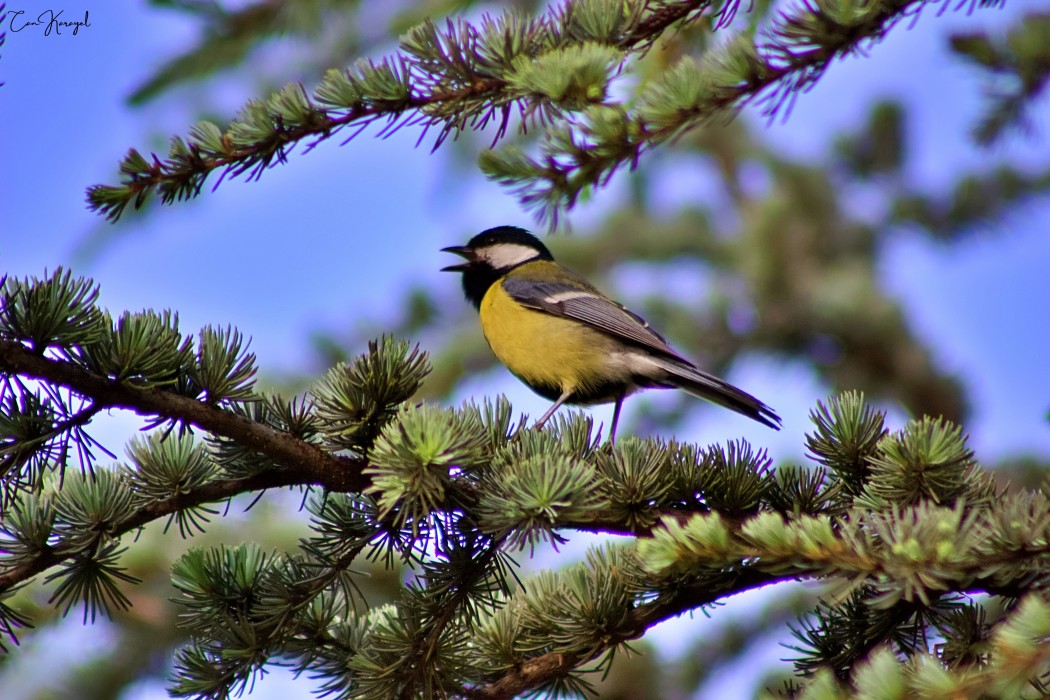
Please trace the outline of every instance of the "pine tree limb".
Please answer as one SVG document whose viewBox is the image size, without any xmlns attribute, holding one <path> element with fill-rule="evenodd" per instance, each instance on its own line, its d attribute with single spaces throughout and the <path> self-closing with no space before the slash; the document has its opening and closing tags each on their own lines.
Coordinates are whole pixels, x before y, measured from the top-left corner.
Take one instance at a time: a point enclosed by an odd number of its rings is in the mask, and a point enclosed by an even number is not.
<svg viewBox="0 0 1050 700">
<path fill-rule="evenodd" d="M 653 625 L 714 602 L 726 596 L 729 588 L 733 594 L 762 587 L 780 581 L 779 577 L 752 569 L 745 568 L 737 571 L 730 585 L 712 587 L 709 579 L 698 585 L 682 587 L 649 603 L 643 604 L 628 612 L 621 633 L 610 635 L 588 653 L 567 653 L 552 651 L 531 659 L 493 683 L 464 691 L 466 697 L 490 700 L 507 700 L 527 691 L 538 688 L 567 675 L 579 666 L 600 657 L 610 650 L 624 643 L 641 637 Z"/>
<path fill-rule="evenodd" d="M 623 106 L 604 100 L 612 70 L 633 54 L 640 57 L 663 33 L 684 22 L 699 21 L 715 5 L 707 0 L 627 3 L 617 26 L 583 30 L 574 23 L 574 12 L 588 6 L 581 0 L 525 25 L 509 15 L 479 30 L 464 22 L 449 22 L 444 33 L 429 21 L 407 33 L 397 54 L 378 63 L 360 61 L 351 71 L 331 71 L 311 98 L 300 84 L 291 84 L 265 101 L 250 101 L 225 131 L 208 121 L 197 124 L 188 140 L 174 137 L 167 161 L 130 150 L 121 165 L 121 185 L 94 185 L 87 190 L 88 206 L 116 222 L 130 203 L 138 209 L 155 190 L 166 204 L 197 196 L 211 172 L 258 178 L 269 166 L 286 160 L 293 145 L 313 137 L 308 150 L 348 125 L 357 128 L 352 138 L 378 119 L 388 120 L 377 135 L 385 136 L 406 125 L 439 130 L 435 149 L 450 136 L 500 120 L 495 141 L 503 139 L 514 107 L 524 116 L 522 129 L 535 120 L 561 123 L 549 131 L 551 149 L 539 163 L 514 151 L 483 158 L 482 167 L 489 176 L 517 190 L 524 204 L 542 206 L 540 215 L 553 221 L 559 210 L 570 208 L 587 186 L 602 186 L 621 165 L 635 164 L 642 153 L 716 116 L 756 101 L 766 116 L 773 118 L 821 77 L 832 60 L 877 42 L 902 19 L 920 12 L 926 0 L 882 0 L 872 3 L 843 0 L 818 7 L 806 6 L 780 17 L 760 44 L 745 35 L 711 53 L 702 78 L 684 73 L 684 82 L 656 86 L 664 95 L 648 95 L 650 106 L 671 100 L 663 107 L 619 118 L 592 114 L 588 107 L 617 111 Z M 730 0 L 717 10 L 716 27 L 735 15 L 739 0 Z M 599 126 L 588 135 L 565 116 L 573 112 Z M 596 137 L 598 142 L 585 147 L 582 141 Z"/>
<path fill-rule="evenodd" d="M 361 472 L 365 465 L 363 461 L 332 455 L 315 446 L 207 403 L 159 389 L 138 389 L 121 382 L 92 374 L 71 364 L 33 353 L 20 343 L 0 338 L 0 369 L 27 377 L 64 386 L 90 399 L 99 408 L 119 408 L 133 411 L 139 414 L 181 421 L 217 435 L 231 439 L 250 449 L 264 454 L 287 467 L 290 473 L 288 483 L 317 484 L 334 491 L 358 492 L 370 482 Z"/>
<path fill-rule="evenodd" d="M 359 127 L 355 135 L 378 119 L 388 118 L 388 125 L 378 133 L 384 136 L 407 123 L 422 124 L 425 130 L 442 123 L 438 145 L 452 132 L 461 131 L 467 120 L 459 106 L 469 102 L 490 102 L 503 112 L 504 131 L 510 112 L 510 102 L 525 98 L 517 94 L 503 95 L 509 85 L 507 80 L 476 78 L 453 89 L 446 89 L 440 75 L 431 74 L 420 59 L 399 54 L 391 61 L 360 68 L 363 81 L 386 69 L 404 80 L 404 94 L 397 99 L 386 100 L 355 95 L 350 104 L 326 110 L 309 101 L 301 85 L 286 87 L 286 94 L 297 93 L 295 125 L 288 126 L 280 110 L 270 111 L 264 118 L 269 120 L 269 130 L 255 142 L 238 148 L 231 137 L 232 129 L 224 134 L 212 124 L 202 123 L 188 142 L 174 138 L 170 157 L 165 163 L 154 153 L 148 161 L 132 148 L 121 165 L 123 184 L 115 187 L 96 185 L 87 189 L 88 206 L 115 222 L 132 201 L 138 209 L 153 190 L 160 190 L 164 204 L 197 196 L 210 172 L 223 168 L 223 177 L 250 172 L 250 177 L 259 177 L 274 161 L 285 162 L 290 147 L 307 138 L 316 137 L 310 148 L 346 126 Z M 698 16 L 711 5 L 710 0 L 681 0 L 659 8 L 611 46 L 624 51 L 644 49 L 669 27 L 691 15 Z M 242 126 L 256 127 L 252 106 L 251 102 L 245 109 Z M 472 123 L 479 127 L 489 123 L 486 117 Z M 409 74 L 417 71 L 421 74 L 413 83 Z M 534 54 L 537 42 L 525 50 Z M 449 40 L 456 36 L 451 24 Z M 456 47 L 464 55 L 467 47 Z M 280 96 L 272 96 L 269 107 Z M 401 120 L 406 113 L 414 116 Z"/>
<path fill-rule="evenodd" d="M 242 479 L 215 481 L 190 491 L 159 502 L 145 505 L 131 513 L 113 528 L 111 534 L 115 537 L 138 529 L 155 520 L 207 503 L 222 501 L 247 492 L 303 484 L 302 475 L 292 470 L 265 472 Z M 67 560 L 78 553 L 79 549 L 67 548 L 54 548 L 25 560 L 20 563 L 0 569 L 0 593 L 10 590 L 40 573 Z"/>
</svg>

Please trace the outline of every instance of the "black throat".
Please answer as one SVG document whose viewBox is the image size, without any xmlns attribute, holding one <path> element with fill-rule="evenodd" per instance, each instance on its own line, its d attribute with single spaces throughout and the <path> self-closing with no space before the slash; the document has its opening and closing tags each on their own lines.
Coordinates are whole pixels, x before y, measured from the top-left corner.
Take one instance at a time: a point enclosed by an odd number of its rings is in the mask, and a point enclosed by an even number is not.
<svg viewBox="0 0 1050 700">
<path fill-rule="evenodd" d="M 466 297 L 479 311 L 481 302 L 488 290 L 504 273 L 487 265 L 474 263 L 462 272 L 462 286 Z"/>
</svg>

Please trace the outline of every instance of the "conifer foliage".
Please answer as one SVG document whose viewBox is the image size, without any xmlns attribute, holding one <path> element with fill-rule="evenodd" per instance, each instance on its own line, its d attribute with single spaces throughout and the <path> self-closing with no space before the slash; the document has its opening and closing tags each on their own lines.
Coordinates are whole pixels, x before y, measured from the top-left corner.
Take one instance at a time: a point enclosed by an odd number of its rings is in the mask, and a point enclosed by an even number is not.
<svg viewBox="0 0 1050 700">
<path fill-rule="evenodd" d="M 18 608 L 18 589 L 41 577 L 52 603 L 65 613 L 78 606 L 87 621 L 127 609 L 135 582 L 121 562 L 138 529 L 152 520 L 169 519 L 184 538 L 209 528 L 225 500 L 239 493 L 289 487 L 301 490 L 312 533 L 287 551 L 251 542 L 192 548 L 176 561 L 171 577 L 188 642 L 178 651 L 171 690 L 178 697 L 221 697 L 247 689 L 268 664 L 283 663 L 321 680 L 323 690 L 341 697 L 507 697 L 544 689 L 568 695 L 586 692 L 591 677 L 652 625 L 748 589 L 801 578 L 823 581 L 826 595 L 794 625 L 797 680 L 783 692 L 796 697 L 908 696 L 933 690 L 951 696 L 1034 697 L 1047 689 L 1050 627 L 1050 498 L 1044 490 L 1001 490 L 978 464 L 958 426 L 925 417 L 892 431 L 858 393 L 846 393 L 816 405 L 807 442 L 812 464 L 774 468 L 768 454 L 742 442 L 707 446 L 627 437 L 610 447 L 586 417 L 570 413 L 545 430 L 529 429 L 504 398 L 452 408 L 411 399 L 429 372 L 427 355 L 405 342 L 383 337 L 354 360 L 334 368 L 304 395 L 289 401 L 254 390 L 254 360 L 236 331 L 204 328 L 196 338 L 184 337 L 173 314 L 122 314 L 117 320 L 96 305 L 96 285 L 60 270 L 43 279 L 6 280 L 0 300 L 0 370 L 3 380 L 1 622 L 8 648 L 31 621 Z M 513 563 L 539 542 L 568 538 L 574 530 L 634 536 L 596 548 L 580 563 L 518 580 Z M 92 416 L 113 409 L 135 411 L 156 426 L 115 465 L 99 464 L 89 432 Z M 371 605 L 361 596 L 358 567 L 369 560 L 410 569 L 400 594 L 389 604 Z"/>
<path fill-rule="evenodd" d="M 86 195 L 90 206 L 115 222 L 130 203 L 139 208 L 155 192 L 167 204 L 198 196 L 210 175 L 258 178 L 272 165 L 285 162 L 294 145 L 305 142 L 307 150 L 349 128 L 349 140 L 376 123 L 379 137 L 406 126 L 436 133 L 434 148 L 464 132 L 496 125 L 494 146 L 505 138 L 516 114 L 519 130 L 545 125 L 540 153 L 531 156 L 514 143 L 483 153 L 479 164 L 488 176 L 517 191 L 520 200 L 552 225 L 591 188 L 604 185 L 619 168 L 636 164 L 644 153 L 754 102 L 770 119 L 782 113 L 794 98 L 817 81 L 834 59 L 869 49 L 898 24 L 933 4 L 969 10 L 999 6 L 1000 0 L 929 1 L 925 0 L 823 0 L 817 4 L 803 3 L 772 17 L 770 25 L 757 35 L 754 26 L 705 52 L 701 60 L 685 55 L 658 78 L 640 82 L 627 101 L 612 97 L 627 72 L 662 36 L 695 27 L 727 28 L 744 8 L 738 0 L 571 0 L 534 19 L 510 12 L 474 23 L 451 19 L 442 24 L 428 19 L 403 34 L 397 53 L 379 60 L 360 60 L 348 69 L 330 69 L 311 94 L 301 83 L 291 83 L 265 100 L 251 100 L 225 129 L 210 121 L 200 121 L 186 138 L 174 136 L 166 159 L 131 149 L 120 164 L 121 184 L 92 186 Z M 1040 57 L 1025 56 L 1022 64 L 1042 66 L 1024 75 L 1025 87 L 988 118 L 1001 126 L 982 127 L 992 136 L 1016 120 L 1044 82 L 1047 71 Z"/>
</svg>

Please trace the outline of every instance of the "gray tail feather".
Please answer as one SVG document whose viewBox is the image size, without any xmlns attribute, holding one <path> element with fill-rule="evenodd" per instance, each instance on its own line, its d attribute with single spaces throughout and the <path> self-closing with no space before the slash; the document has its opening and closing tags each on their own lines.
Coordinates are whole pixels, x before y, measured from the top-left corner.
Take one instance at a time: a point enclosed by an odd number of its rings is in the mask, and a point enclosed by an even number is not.
<svg viewBox="0 0 1050 700">
<path fill-rule="evenodd" d="M 782 420 L 770 407 L 753 396 L 718 378 L 687 364 L 670 359 L 650 356 L 650 359 L 667 372 L 663 380 L 694 395 L 730 409 L 776 430 L 780 429 Z"/>
</svg>

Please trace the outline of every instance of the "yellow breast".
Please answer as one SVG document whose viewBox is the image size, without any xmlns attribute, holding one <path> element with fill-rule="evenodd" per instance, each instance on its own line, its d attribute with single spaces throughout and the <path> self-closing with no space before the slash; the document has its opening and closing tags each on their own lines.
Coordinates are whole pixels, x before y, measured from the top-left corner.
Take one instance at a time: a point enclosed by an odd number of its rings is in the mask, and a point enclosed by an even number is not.
<svg viewBox="0 0 1050 700">
<path fill-rule="evenodd" d="M 630 377 L 616 366 L 615 355 L 618 344 L 602 333 L 580 323 L 526 308 L 515 302 L 498 282 L 490 287 L 480 305 L 480 320 L 487 341 L 496 356 L 510 371 L 540 394 L 554 400 L 567 390 L 581 395 L 600 394 L 589 397 L 586 402 L 611 401 L 620 391 L 614 385 L 630 383 Z M 605 395 L 606 385 L 610 392 Z"/>
</svg>

